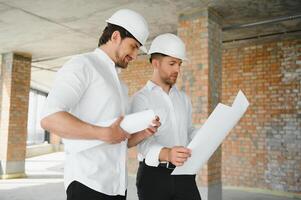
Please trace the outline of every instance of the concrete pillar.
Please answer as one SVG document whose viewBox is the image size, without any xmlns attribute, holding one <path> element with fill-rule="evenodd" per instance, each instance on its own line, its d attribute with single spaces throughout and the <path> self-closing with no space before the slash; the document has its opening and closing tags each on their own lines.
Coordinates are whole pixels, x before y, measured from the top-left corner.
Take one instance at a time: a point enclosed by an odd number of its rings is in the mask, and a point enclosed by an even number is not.
<svg viewBox="0 0 301 200">
<path fill-rule="evenodd" d="M 55 151 L 60 151 L 61 149 L 61 137 L 58 136 L 58 135 L 51 133 L 50 134 L 50 144 L 52 144 L 54 152 Z"/>
<path fill-rule="evenodd" d="M 31 64 L 31 55 L 20 53 L 7 53 L 2 55 L 1 71 L 0 78 L 0 152 L 0 178 L 4 179 L 9 178 L 17 178 L 25 176 L 25 156 L 26 150 L 27 130 L 28 108 L 30 84 Z"/>
<path fill-rule="evenodd" d="M 221 94 L 222 66 L 222 43 L 221 18 L 214 10 L 210 9 L 195 9 L 179 15 L 178 34 L 184 41 L 186 45 L 189 60 L 182 68 L 182 73 L 179 82 L 180 87 L 188 93 L 192 99 L 193 109 L 193 122 L 198 128 L 202 125 L 220 100 Z M 200 172 L 198 178 L 198 182 L 199 186 L 203 186 L 202 199 L 217 200 L 222 199 L 221 166 L 221 148 L 219 148 Z"/>
</svg>

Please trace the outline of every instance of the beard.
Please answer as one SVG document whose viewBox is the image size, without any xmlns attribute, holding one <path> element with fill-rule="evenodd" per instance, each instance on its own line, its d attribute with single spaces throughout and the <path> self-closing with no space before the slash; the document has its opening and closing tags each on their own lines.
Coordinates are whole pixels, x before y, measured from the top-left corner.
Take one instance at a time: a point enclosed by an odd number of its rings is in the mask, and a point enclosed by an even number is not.
<svg viewBox="0 0 301 200">
<path fill-rule="evenodd" d="M 164 83 L 168 85 L 172 86 L 176 83 L 177 79 L 178 73 L 174 74 L 173 74 L 167 78 L 164 79 Z"/>
<path fill-rule="evenodd" d="M 116 66 L 122 69 L 126 69 L 127 68 L 130 61 L 130 60 L 128 61 L 126 60 L 127 56 L 124 56 L 123 58 L 121 51 L 121 43 L 120 43 L 115 55 L 116 57 Z"/>
<path fill-rule="evenodd" d="M 119 51 L 117 51 L 116 54 L 116 58 L 117 62 L 116 60 L 116 66 L 123 69 L 127 68 L 128 64 L 128 62 L 123 59 L 122 58 L 120 55 Z"/>
</svg>

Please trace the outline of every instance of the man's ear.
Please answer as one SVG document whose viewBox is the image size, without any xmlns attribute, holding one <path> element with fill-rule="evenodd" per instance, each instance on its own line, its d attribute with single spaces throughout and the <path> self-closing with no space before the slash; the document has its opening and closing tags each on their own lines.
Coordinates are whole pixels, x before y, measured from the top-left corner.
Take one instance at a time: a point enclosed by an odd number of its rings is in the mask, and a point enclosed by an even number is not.
<svg viewBox="0 0 301 200">
<path fill-rule="evenodd" d="M 158 59 L 152 59 L 152 66 L 155 68 L 153 69 L 158 69 L 160 62 Z"/>
<path fill-rule="evenodd" d="M 121 40 L 120 32 L 118 31 L 114 31 L 111 36 L 111 41 L 114 43 L 119 43 Z"/>
</svg>

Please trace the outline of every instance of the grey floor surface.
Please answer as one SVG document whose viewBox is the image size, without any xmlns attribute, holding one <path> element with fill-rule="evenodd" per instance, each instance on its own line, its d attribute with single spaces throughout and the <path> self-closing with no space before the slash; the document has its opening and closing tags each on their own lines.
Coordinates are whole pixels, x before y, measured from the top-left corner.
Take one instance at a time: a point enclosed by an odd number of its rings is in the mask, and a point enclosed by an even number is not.
<svg viewBox="0 0 301 200">
<path fill-rule="evenodd" d="M 54 153 L 32 158 L 26 159 L 26 173 L 29 177 L 22 179 L 0 180 L 0 200 L 65 200 L 66 198 L 63 183 L 63 167 L 64 153 L 60 152 L 58 153 Z M 223 190 L 223 200 L 297 200 L 296 198 L 292 198 L 270 195 L 251 192 L 247 192 L 239 190 L 225 189 L 227 190 Z M 127 200 L 137 200 L 136 190 L 135 183 L 135 177 L 130 175 L 129 180 L 128 193 Z"/>
</svg>

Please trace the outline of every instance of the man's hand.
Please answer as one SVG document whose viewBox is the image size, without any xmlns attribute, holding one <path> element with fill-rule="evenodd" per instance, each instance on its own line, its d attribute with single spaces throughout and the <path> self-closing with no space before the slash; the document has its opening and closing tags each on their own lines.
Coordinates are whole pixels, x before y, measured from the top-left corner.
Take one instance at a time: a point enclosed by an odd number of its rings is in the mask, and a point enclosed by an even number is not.
<svg viewBox="0 0 301 200">
<path fill-rule="evenodd" d="M 152 125 L 150 125 L 147 129 L 143 130 L 144 138 L 144 139 L 149 137 L 155 134 L 160 126 L 161 126 L 160 119 L 157 115 L 153 121 L 152 120 Z"/>
<path fill-rule="evenodd" d="M 164 148 L 167 152 L 167 161 L 170 162 L 176 166 L 182 166 L 187 160 L 191 155 L 191 150 L 185 147 L 181 146 L 176 146 L 172 148 Z"/>
<path fill-rule="evenodd" d="M 128 140 L 128 148 L 135 146 L 143 140 L 155 134 L 160 126 L 161 126 L 160 119 L 157 115 L 154 120 L 153 120 L 151 125 L 146 129 L 133 134 L 132 133 L 132 137 Z"/>
<path fill-rule="evenodd" d="M 120 127 L 120 124 L 124 117 L 122 116 L 118 118 L 110 127 L 106 128 L 106 136 L 104 140 L 106 142 L 112 144 L 116 144 L 126 140 L 127 139 L 129 139 L 131 135 L 125 131 Z"/>
</svg>

